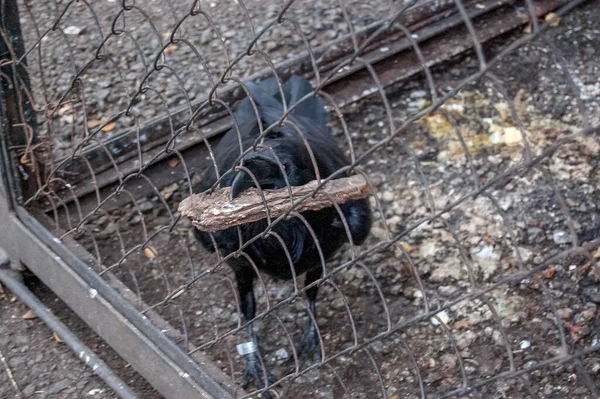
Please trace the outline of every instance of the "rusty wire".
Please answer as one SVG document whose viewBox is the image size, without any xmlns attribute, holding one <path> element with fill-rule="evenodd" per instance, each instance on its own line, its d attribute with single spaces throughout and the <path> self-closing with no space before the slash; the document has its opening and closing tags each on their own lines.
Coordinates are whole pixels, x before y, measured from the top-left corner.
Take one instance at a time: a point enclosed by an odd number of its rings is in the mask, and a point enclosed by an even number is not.
<svg viewBox="0 0 600 399">
<path fill-rule="evenodd" d="M 567 59 L 548 35 L 552 20 L 541 21 L 542 1 L 408 1 L 389 9 L 377 20 L 355 26 L 353 10 L 360 2 L 332 1 L 329 9 L 338 15 L 339 44 L 348 39 L 348 47 L 335 47 L 304 18 L 312 11 L 292 0 L 274 5 L 239 0 L 225 6 L 199 0 L 183 5 L 167 0 L 152 6 L 125 0 L 105 8 L 85 1 L 52 2 L 48 14 L 42 14 L 42 7 L 26 0 L 20 5 L 27 48 L 21 57 L 11 52 L 13 65 L 24 65 L 34 81 L 31 89 L 24 87 L 41 121 L 37 134 L 46 138 L 46 146 L 32 145 L 29 133 L 26 149 L 14 148 L 29 163 L 43 158 L 47 172 L 26 205 L 47 213 L 46 225 L 64 242 L 75 238 L 95 257 L 97 272 L 114 283 L 113 275 L 137 295 L 127 298 L 143 313 L 170 326 L 168 334 L 190 354 L 208 353 L 233 380 L 240 381 L 243 368 L 233 349 L 249 323 L 262 322 L 270 353 L 282 347 L 292 354 L 294 367 L 265 389 L 290 398 L 331 384 L 336 397 L 463 396 L 474 393 L 488 398 L 505 383 L 508 398 L 522 390 L 536 398 L 548 383 L 536 371 L 543 369 L 575 376 L 573 397 L 598 397 L 593 357 L 600 349 L 597 333 L 580 338 L 560 310 L 548 271 L 576 265 L 578 279 L 593 274 L 600 240 L 597 236 L 580 239 L 564 182 L 554 177 L 552 161 L 556 154 L 598 136 L 600 130 L 583 99 Z M 252 148 L 240 148 L 237 166 L 218 177 L 218 181 L 237 170 L 251 171 L 238 164 L 245 154 L 264 147 L 264 138 L 274 127 L 287 126 L 298 133 L 307 147 L 321 189 L 326 182 L 345 173 L 361 173 L 368 179 L 381 234 L 331 260 L 325 259 L 311 224 L 293 208 L 310 196 L 299 199 L 289 212 L 275 219 L 267 215 L 268 228 L 229 255 L 208 257 L 190 237 L 190 226 L 176 214 L 174 199 L 194 192 L 194 175 L 216 166 L 213 138 L 230 126 L 240 134 L 232 102 L 249 91 L 242 82 L 250 76 L 276 76 L 280 93 L 290 70 L 311 77 L 316 89 L 294 105 L 284 104 L 284 117 L 269 127 L 259 122 L 261 133 Z M 576 125 L 547 145 L 534 147 L 528 127 L 497 70 L 508 57 L 528 46 L 538 46 L 553 56 L 575 101 Z M 507 104 L 511 124 L 517 129 L 522 149 L 520 157 L 489 176 L 481 169 L 488 166 L 470 146 L 466 124 L 447 105 L 465 92 L 482 89 Z M 323 276 L 302 288 L 287 248 L 282 244 L 293 277 L 291 282 L 276 284 L 263 276 L 245 250 L 252 242 L 271 236 L 282 242 L 272 227 L 289 217 L 303 222 L 316 240 Z M 552 206 L 571 237 L 568 245 L 537 243 L 535 264 L 519 244 L 525 217 L 502 206 L 504 195 L 526 178 L 544 181 L 541 187 L 554 197 Z M 286 119 L 292 110 L 315 94 L 329 106 L 351 164 L 330 176 L 320 176 L 310 145 L 299 128 Z M 443 191 L 450 183 L 429 167 L 410 134 L 422 122 L 435 117 L 447 122 L 460 149 L 467 185 L 456 196 Z M 393 148 L 398 168 L 402 162 L 412 165 L 395 184 L 410 189 L 424 211 L 402 223 L 402 229 L 388 224 L 384 182 L 373 179 L 380 154 Z M 473 50 L 474 64 L 449 88 L 436 66 L 423 34 L 435 35 L 436 23 L 458 29 Z M 519 294 L 540 302 L 521 305 L 551 320 L 557 350 L 524 356 L 516 340 L 527 320 L 512 323 L 498 306 Z M 488 224 L 497 216 L 504 234 L 493 244 L 504 249 L 490 278 L 482 277 L 482 262 L 474 260 L 474 246 L 460 227 L 470 207 L 478 207 L 489 204 Z M 440 261 L 414 255 L 415 233 L 427 228 L 449 237 L 438 245 L 467 276 L 444 285 L 455 285 L 451 295 L 440 295 L 425 269 Z M 379 66 L 392 51 L 411 53 L 417 69 L 404 77 L 419 73 L 428 98 L 410 115 L 397 102 L 402 89 L 388 69 Z M 234 283 L 224 263 L 241 256 L 257 273 L 261 304 L 254 321 L 243 322 Z M 529 31 L 512 37 L 493 57 L 488 57 L 478 20 L 486 13 L 498 8 L 515 20 L 510 29 L 530 23 Z M 303 314 L 317 325 L 322 361 L 303 367 L 294 348 L 296 319 Z M 339 299 L 333 324 L 315 319 L 304 296 L 306 289 L 322 286 L 320 307 Z M 406 273 L 405 285 L 420 294 L 411 302 L 390 290 L 389 273 L 380 270 L 379 261 L 397 274 Z M 482 354 L 489 355 L 495 331 L 499 365 L 486 374 L 474 372 Z M 359 123 L 370 109 L 376 109 L 379 134 L 367 142 Z M 469 325 L 458 309 L 477 306 L 490 317 L 479 326 Z M 554 1 L 557 19 L 585 1 Z M 353 89 L 336 90 L 336 83 L 353 84 L 365 90 L 354 98 L 339 97 Z M 454 370 L 442 369 L 436 349 L 457 362 Z M 461 346 L 468 332 L 490 329 L 467 347 Z M 441 13 L 417 18 L 433 2 Z M 348 283 L 344 276 L 352 271 L 360 277 L 358 287 Z M 85 22 L 91 41 L 73 30 Z M 281 369 L 271 354 L 263 356 L 264 364 Z M 56 63 L 53 45 L 67 51 L 59 55 L 64 63 Z M 278 284 L 292 286 L 291 292 L 276 293 Z M 538 335 L 536 345 L 555 345 Z M 240 31 L 227 31 L 227 23 L 240 25 Z M 127 57 L 138 58 L 132 65 L 121 65 Z M 448 313 L 462 319 L 450 325 Z M 344 219 L 345 235 L 352 236 Z M 420 338 L 433 346 L 419 345 Z M 191 148 L 205 148 L 193 155 Z"/>
</svg>

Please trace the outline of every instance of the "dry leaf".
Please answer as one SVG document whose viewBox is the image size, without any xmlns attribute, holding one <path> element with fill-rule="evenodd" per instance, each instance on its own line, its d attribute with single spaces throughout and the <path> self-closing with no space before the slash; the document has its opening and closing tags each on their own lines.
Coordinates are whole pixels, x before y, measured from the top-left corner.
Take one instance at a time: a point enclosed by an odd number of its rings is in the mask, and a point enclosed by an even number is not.
<svg viewBox="0 0 600 399">
<path fill-rule="evenodd" d="M 169 167 L 173 168 L 180 164 L 180 159 L 177 157 L 175 157 L 168 160 L 167 163 L 169 166 Z"/>
<path fill-rule="evenodd" d="M 583 327 L 583 323 L 578 323 L 574 324 L 569 322 L 564 322 L 564 325 L 569 332 L 571 336 L 571 337 L 574 341 L 578 341 L 580 338 L 579 333 L 582 327 Z"/>
<path fill-rule="evenodd" d="M 180 47 L 176 46 L 178 45 L 172 44 L 165 48 L 164 53 L 167 54 L 174 52 Z"/>
<path fill-rule="evenodd" d="M 432 135 L 438 138 L 440 138 L 450 133 L 452 133 L 453 129 L 452 125 L 444 115 L 440 113 L 436 113 L 429 116 L 424 117 L 427 127 L 427 128 Z"/>
<path fill-rule="evenodd" d="M 30 308 L 22 317 L 23 319 L 28 320 L 34 319 L 38 317 L 36 313 L 32 310 Z"/>
<path fill-rule="evenodd" d="M 64 122 L 70 124 L 72 124 L 74 122 L 75 118 L 73 114 L 66 114 L 61 117 Z"/>
<path fill-rule="evenodd" d="M 456 321 L 453 326 L 453 329 L 467 329 L 471 328 L 476 324 L 469 320 L 458 320 L 460 321 Z"/>
<path fill-rule="evenodd" d="M 556 14 L 552 12 L 551 12 L 547 14 L 546 13 L 545 19 L 544 17 L 546 23 L 547 22 L 550 26 L 555 27 L 556 27 L 559 25 L 560 21 L 560 17 Z"/>
<path fill-rule="evenodd" d="M 59 116 L 62 116 L 72 111 L 72 105 L 69 103 L 62 105 L 58 110 L 57 112 Z"/>
<path fill-rule="evenodd" d="M 162 277 L 162 273 L 161 271 L 156 269 L 152 269 L 151 273 L 154 279 L 160 279 Z"/>
<path fill-rule="evenodd" d="M 541 272 L 542 277 L 546 279 L 549 279 L 555 276 L 556 271 L 553 265 Z"/>
<path fill-rule="evenodd" d="M 414 247 L 408 243 L 406 242 L 400 242 L 400 243 L 406 252 L 412 252 L 414 249 Z"/>
<path fill-rule="evenodd" d="M 95 128 L 99 126 L 105 121 L 102 120 L 96 119 L 92 119 L 87 121 L 87 127 L 91 129 Z"/>
<path fill-rule="evenodd" d="M 175 192 L 176 192 L 179 187 L 179 185 L 178 183 L 174 183 L 165 187 L 160 191 L 163 196 L 165 199 L 166 200 L 170 199 Z"/>
<path fill-rule="evenodd" d="M 144 254 L 148 259 L 152 260 L 156 258 L 157 254 L 156 250 L 152 247 L 148 246 L 149 247 L 144 248 Z"/>
<path fill-rule="evenodd" d="M 109 132 L 115 129 L 116 125 L 116 123 L 114 122 L 110 122 L 112 123 L 109 123 L 101 129 L 104 132 Z"/>
<path fill-rule="evenodd" d="M 493 123 L 489 123 L 489 130 L 491 134 L 489 138 L 491 143 L 494 144 L 500 145 L 502 144 L 510 146 L 518 145 L 522 144 L 522 138 L 520 130 L 516 127 L 511 126 L 507 127 L 500 126 Z"/>
<path fill-rule="evenodd" d="M 60 343 L 64 343 L 64 342 L 60 336 L 55 332 L 53 332 L 53 337 L 56 342 Z"/>
</svg>

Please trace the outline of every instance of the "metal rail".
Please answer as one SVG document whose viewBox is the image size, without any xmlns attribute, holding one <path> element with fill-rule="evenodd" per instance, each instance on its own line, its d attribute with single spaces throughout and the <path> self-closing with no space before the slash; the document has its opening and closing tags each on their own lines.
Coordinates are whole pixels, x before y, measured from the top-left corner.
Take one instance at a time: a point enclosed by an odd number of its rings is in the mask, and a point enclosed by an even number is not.
<svg viewBox="0 0 600 399">
<path fill-rule="evenodd" d="M 34 311 L 39 318 L 51 329 L 57 333 L 61 338 L 85 364 L 122 398 L 127 399 L 133 399 L 138 397 L 106 364 L 106 363 L 72 333 L 69 328 L 65 325 L 48 310 L 44 305 L 29 289 L 6 270 L 0 269 L 0 281 L 29 308 Z"/>
</svg>

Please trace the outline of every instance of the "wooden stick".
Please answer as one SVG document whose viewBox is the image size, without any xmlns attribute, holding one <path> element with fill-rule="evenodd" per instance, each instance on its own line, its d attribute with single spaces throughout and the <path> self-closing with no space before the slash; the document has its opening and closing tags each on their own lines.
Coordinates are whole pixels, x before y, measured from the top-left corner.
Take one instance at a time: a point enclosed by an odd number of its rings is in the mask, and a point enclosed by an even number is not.
<svg viewBox="0 0 600 399">
<path fill-rule="evenodd" d="M 201 231 L 212 232 L 260 220 L 267 217 L 266 207 L 258 189 L 252 188 L 245 191 L 232 201 L 230 201 L 230 187 L 216 189 L 212 194 L 203 193 L 191 195 L 180 203 L 178 209 L 181 214 L 191 219 L 193 225 Z M 306 199 L 295 208 L 296 212 L 314 211 L 333 206 L 331 201 L 341 204 L 349 200 L 366 198 L 372 193 L 366 180 L 361 174 L 350 177 L 333 180 L 327 183 L 313 196 Z M 275 219 L 291 209 L 291 203 L 288 188 L 274 190 L 262 190 L 264 195 L 271 219 Z M 305 185 L 291 187 L 293 203 L 305 195 L 314 193 L 318 185 L 318 181 L 311 181 Z"/>
</svg>

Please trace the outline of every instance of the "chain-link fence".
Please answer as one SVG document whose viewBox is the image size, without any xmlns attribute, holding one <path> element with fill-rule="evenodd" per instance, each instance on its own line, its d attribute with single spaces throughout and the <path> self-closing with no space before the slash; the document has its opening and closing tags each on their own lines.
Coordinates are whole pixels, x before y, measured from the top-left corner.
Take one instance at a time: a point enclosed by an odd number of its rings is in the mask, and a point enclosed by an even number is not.
<svg viewBox="0 0 600 399">
<path fill-rule="evenodd" d="M 174 378 L 165 370 L 142 372 L 161 393 L 172 396 L 173 378 L 185 379 L 207 397 L 270 396 L 292 398 L 383 397 L 598 397 L 600 335 L 599 194 L 600 50 L 598 1 L 557 0 L 289 1 L 55 1 L 2 1 L 4 120 L 1 140 L 14 198 L 100 279 L 88 278 L 91 299 L 103 298 L 121 311 L 113 323 L 131 323 L 159 348 L 178 373 Z M 276 152 L 286 137 L 304 144 L 294 150 L 307 153 L 306 172 L 321 183 L 350 174 L 362 174 L 369 183 L 372 224 L 343 204 L 319 212 L 293 212 L 244 228 L 204 236 L 204 245 L 223 248 L 220 254 L 204 250 L 190 222 L 177 213 L 179 203 L 194 192 L 232 184 L 233 176 L 252 175 L 253 184 L 262 178 L 247 163 L 255 153 Z M 346 161 L 329 167 L 337 151 L 313 147 L 320 139 L 304 129 L 330 134 Z M 294 100 L 293 75 L 306 77 L 314 86 Z M 257 273 L 254 283 L 255 309 L 247 310 L 254 270 L 274 268 L 274 258 L 283 272 Z M 251 94 L 244 107 L 259 121 L 238 120 L 237 102 Z M 282 107 L 273 119 L 261 104 L 264 93 Z M 371 231 L 362 246 L 348 244 L 357 228 Z M 295 169 L 276 156 L 274 163 L 292 181 Z M 234 142 L 229 153 L 216 145 L 227 131 Z M 317 116 L 323 105 L 330 120 L 315 129 Z M 148 366 L 131 354 L 135 368 Z M 249 144 L 247 122 L 256 130 Z M 302 245 L 292 232 L 304 233 Z M 306 285 L 299 274 L 309 269 Z M 316 310 L 310 297 L 317 289 Z M 109 284 L 114 295 L 98 286 Z"/>
</svg>

